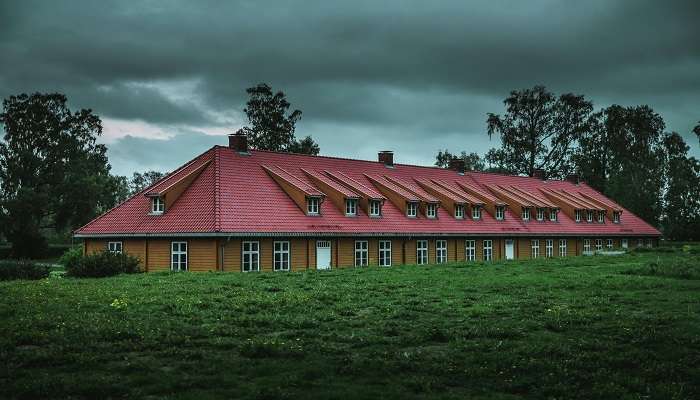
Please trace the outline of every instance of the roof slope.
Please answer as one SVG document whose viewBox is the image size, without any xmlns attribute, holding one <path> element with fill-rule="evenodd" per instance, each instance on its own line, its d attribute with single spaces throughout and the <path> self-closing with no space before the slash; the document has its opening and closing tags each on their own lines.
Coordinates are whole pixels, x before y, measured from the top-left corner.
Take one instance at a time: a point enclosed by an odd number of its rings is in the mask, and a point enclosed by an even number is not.
<svg viewBox="0 0 700 400">
<path fill-rule="evenodd" d="M 321 176 L 331 170 L 334 175 L 341 174 L 377 194 L 379 190 L 369 176 L 391 185 L 384 177 L 390 176 L 403 182 L 413 182 L 417 179 L 448 182 L 456 187 L 460 183 L 474 187 L 486 193 L 489 187 L 514 187 L 530 194 L 541 194 L 541 189 L 585 194 L 602 202 L 612 202 L 584 183 L 577 185 L 564 181 L 543 181 L 539 179 L 477 172 L 469 172 L 463 175 L 446 169 L 395 164 L 391 169 L 378 162 L 251 150 L 249 155 L 240 154 L 227 147 L 215 146 L 166 178 L 171 181 L 204 162 L 209 162 L 199 175 L 163 215 L 149 215 L 150 201 L 144 194 L 154 191 L 148 188 L 76 231 L 77 236 L 130 234 L 141 235 L 216 233 L 237 235 L 252 234 L 323 234 L 344 235 L 367 234 L 423 234 L 504 235 L 542 234 L 559 235 L 660 235 L 657 230 L 626 210 L 619 224 L 576 223 L 564 214 L 556 222 L 524 221 L 507 209 L 505 221 L 497 221 L 486 212 L 480 221 L 455 219 L 448 211 L 440 207 L 436 219 L 408 218 L 392 202 L 384 202 L 381 218 L 370 218 L 364 213 L 354 217 L 347 217 L 329 201 L 321 203 L 321 216 L 306 216 L 265 170 L 264 166 L 280 169 L 300 180 L 299 185 L 316 188 L 305 171 Z M 162 181 L 153 186 L 163 187 L 168 185 Z"/>
</svg>

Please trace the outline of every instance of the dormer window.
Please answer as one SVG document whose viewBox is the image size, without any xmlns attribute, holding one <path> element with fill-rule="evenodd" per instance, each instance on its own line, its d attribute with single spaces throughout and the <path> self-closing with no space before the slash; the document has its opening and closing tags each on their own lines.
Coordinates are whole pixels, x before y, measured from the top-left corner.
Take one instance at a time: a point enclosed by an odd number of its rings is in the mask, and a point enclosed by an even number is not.
<svg viewBox="0 0 700 400">
<path fill-rule="evenodd" d="M 318 197 L 308 197 L 307 200 L 307 214 L 310 215 L 318 215 L 319 213 L 319 207 L 320 203 Z"/>
<path fill-rule="evenodd" d="M 614 211 L 613 214 L 613 222 L 616 223 L 620 223 L 620 212 L 618 211 Z"/>
<path fill-rule="evenodd" d="M 598 211 L 598 223 L 604 223 L 605 213 L 605 211 Z"/>
<path fill-rule="evenodd" d="M 589 223 L 593 222 L 593 212 L 592 210 L 588 210 L 587 213 L 587 222 Z"/>
<path fill-rule="evenodd" d="M 158 196 L 156 197 L 152 197 L 151 200 L 151 213 L 154 214 L 162 214 L 164 211 L 165 205 L 164 200 L 162 197 Z"/>
<path fill-rule="evenodd" d="M 522 220 L 527 221 L 531 220 L 530 219 L 530 208 L 524 207 L 526 208 L 522 208 L 522 212 L 521 214 Z"/>
<path fill-rule="evenodd" d="M 345 204 L 345 212 L 346 216 L 356 216 L 357 214 L 357 199 L 346 199 Z"/>
<path fill-rule="evenodd" d="M 369 203 L 369 215 L 372 217 L 377 217 L 381 215 L 381 202 L 377 200 L 370 200 Z"/>
<path fill-rule="evenodd" d="M 416 217 L 417 215 L 417 210 L 418 204 L 415 202 L 408 202 L 406 206 L 406 216 L 409 217 Z"/>
<path fill-rule="evenodd" d="M 582 214 L 581 216 L 582 211 L 577 209 L 576 211 L 575 209 L 575 222 L 581 222 L 581 220 Z"/>
<path fill-rule="evenodd" d="M 436 218 L 437 214 L 437 205 L 433 203 L 429 203 L 428 205 L 427 203 L 426 214 L 427 218 Z"/>
<path fill-rule="evenodd" d="M 473 207 L 472 205 L 472 219 L 476 220 L 481 219 L 481 209 L 478 205 L 474 205 Z"/>
<path fill-rule="evenodd" d="M 505 206 L 496 206 L 495 212 L 495 216 L 497 220 L 504 220 L 505 216 Z"/>
<path fill-rule="evenodd" d="M 555 222 L 557 221 L 557 209 L 553 208 L 551 209 L 550 210 L 550 221 Z"/>
<path fill-rule="evenodd" d="M 544 220 L 544 216 L 545 212 L 544 208 L 537 208 L 537 215 L 536 217 L 538 221 L 542 221 Z"/>
<path fill-rule="evenodd" d="M 455 207 L 455 218 L 458 219 L 463 219 L 464 217 L 464 205 L 460 204 L 456 204 Z"/>
</svg>

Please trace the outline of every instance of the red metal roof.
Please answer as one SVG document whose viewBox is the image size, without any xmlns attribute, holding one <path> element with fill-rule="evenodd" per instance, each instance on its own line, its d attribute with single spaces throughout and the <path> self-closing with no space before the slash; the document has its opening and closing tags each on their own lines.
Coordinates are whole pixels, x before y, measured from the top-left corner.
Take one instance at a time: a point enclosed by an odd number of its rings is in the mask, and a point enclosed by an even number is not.
<svg viewBox="0 0 700 400">
<path fill-rule="evenodd" d="M 438 219 L 408 218 L 392 202 L 384 202 L 381 218 L 347 217 L 330 202 L 321 203 L 321 216 L 307 216 L 292 200 L 267 172 L 263 166 L 282 174 L 286 173 L 296 178 L 295 185 L 315 187 L 302 170 L 317 171 L 334 171 L 332 176 L 343 176 L 351 179 L 342 182 L 357 192 L 364 192 L 353 186 L 353 181 L 375 192 L 370 176 L 385 185 L 393 185 L 398 191 L 402 189 L 383 178 L 386 174 L 407 183 L 415 179 L 465 183 L 484 191 L 490 186 L 516 187 L 529 193 L 536 193 L 541 189 L 579 193 L 601 201 L 608 200 L 584 183 L 577 185 L 570 182 L 475 172 L 468 172 L 463 176 L 446 169 L 396 164 L 391 169 L 377 162 L 251 150 L 247 156 L 226 147 L 215 146 L 160 182 L 129 199 L 76 231 L 77 236 L 111 236 L 140 235 L 157 236 L 202 234 L 241 235 L 399 235 L 434 234 L 513 236 L 518 235 L 616 235 L 620 236 L 647 235 L 660 235 L 659 231 L 626 210 L 620 223 L 591 224 L 574 222 L 567 215 L 560 215 L 559 221 L 546 223 L 524 222 L 507 209 L 505 221 L 497 221 L 488 213 L 483 213 L 480 221 L 455 219 L 446 209 L 438 208 Z M 150 215 L 150 199 L 144 195 L 167 181 L 176 180 L 189 169 L 201 165 L 207 159 L 209 163 L 178 199 L 163 215 Z M 403 190 L 407 195 L 419 201 L 418 197 Z"/>
</svg>

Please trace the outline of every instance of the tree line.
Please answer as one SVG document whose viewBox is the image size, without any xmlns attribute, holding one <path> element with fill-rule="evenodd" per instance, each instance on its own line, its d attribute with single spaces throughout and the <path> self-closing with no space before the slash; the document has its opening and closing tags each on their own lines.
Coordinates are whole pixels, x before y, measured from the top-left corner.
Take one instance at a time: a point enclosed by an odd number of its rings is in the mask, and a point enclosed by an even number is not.
<svg viewBox="0 0 700 400">
<path fill-rule="evenodd" d="M 477 153 L 463 151 L 460 155 L 454 155 L 448 149 L 437 152 L 435 165 L 446 168 L 451 158 L 461 157 L 470 170 L 485 171 L 532 176 L 540 169 L 546 177 L 560 179 L 575 172 L 590 186 L 613 199 L 649 223 L 662 229 L 665 236 L 675 240 L 698 240 L 700 230 L 700 161 L 688 155 L 689 147 L 679 133 L 665 131 L 664 119 L 648 105 L 628 106 L 612 105 L 596 111 L 592 103 L 582 95 L 567 93 L 557 96 L 540 85 L 529 89 L 515 90 L 504 100 L 505 110 L 503 114 L 488 113 L 486 120 L 486 135 L 500 139 L 500 147 L 489 150 L 483 157 Z M 693 131 L 700 138 L 700 121 Z"/>
</svg>

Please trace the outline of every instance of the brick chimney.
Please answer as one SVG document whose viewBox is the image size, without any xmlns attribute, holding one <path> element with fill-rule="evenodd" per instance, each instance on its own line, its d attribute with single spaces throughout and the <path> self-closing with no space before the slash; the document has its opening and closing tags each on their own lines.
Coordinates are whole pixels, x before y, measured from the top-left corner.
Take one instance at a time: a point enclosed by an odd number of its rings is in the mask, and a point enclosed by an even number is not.
<svg viewBox="0 0 700 400">
<path fill-rule="evenodd" d="M 570 182 L 574 184 L 579 184 L 580 180 L 579 175 L 574 173 L 575 174 L 568 174 L 566 177 L 566 181 Z"/>
<path fill-rule="evenodd" d="M 235 151 L 239 153 L 248 153 L 248 149 L 247 136 L 241 128 L 234 134 L 228 135 L 229 139 L 229 147 Z"/>
<path fill-rule="evenodd" d="M 541 180 L 545 180 L 545 170 L 543 169 L 535 169 L 534 168 L 532 177 L 535 178 L 537 178 Z"/>
<path fill-rule="evenodd" d="M 464 159 L 460 158 L 453 158 L 449 160 L 449 162 L 448 169 L 456 171 L 458 174 L 462 174 L 462 176 L 465 172 L 466 167 Z"/>
<path fill-rule="evenodd" d="M 378 161 L 382 163 L 387 167 L 391 167 L 390 168 L 394 166 L 393 157 L 393 152 L 391 151 L 380 151 L 378 154 Z"/>
</svg>

